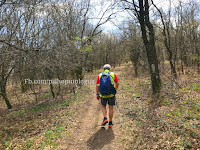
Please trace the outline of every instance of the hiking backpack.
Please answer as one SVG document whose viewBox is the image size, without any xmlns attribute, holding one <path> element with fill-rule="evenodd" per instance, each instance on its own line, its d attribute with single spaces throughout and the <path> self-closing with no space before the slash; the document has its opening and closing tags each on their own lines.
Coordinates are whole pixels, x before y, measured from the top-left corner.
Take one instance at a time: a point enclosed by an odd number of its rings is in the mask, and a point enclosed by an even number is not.
<svg viewBox="0 0 200 150">
<path fill-rule="evenodd" d="M 100 83 L 99 90 L 102 96 L 107 95 L 114 94 L 115 96 L 116 92 L 116 91 L 113 84 L 112 84 L 110 72 L 107 73 L 103 72 L 102 71 L 102 75 L 100 79 Z"/>
</svg>

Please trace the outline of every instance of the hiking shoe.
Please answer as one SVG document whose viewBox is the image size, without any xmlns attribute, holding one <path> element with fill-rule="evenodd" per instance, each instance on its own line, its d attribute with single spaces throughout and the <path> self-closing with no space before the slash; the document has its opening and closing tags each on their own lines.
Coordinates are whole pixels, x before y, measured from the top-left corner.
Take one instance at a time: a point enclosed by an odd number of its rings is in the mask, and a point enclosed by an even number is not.
<svg viewBox="0 0 200 150">
<path fill-rule="evenodd" d="M 106 117 L 103 119 L 103 121 L 101 125 L 104 126 L 108 123 L 108 121 Z"/>
<path fill-rule="evenodd" d="M 109 128 L 111 128 L 114 124 L 112 121 L 109 121 Z"/>
</svg>

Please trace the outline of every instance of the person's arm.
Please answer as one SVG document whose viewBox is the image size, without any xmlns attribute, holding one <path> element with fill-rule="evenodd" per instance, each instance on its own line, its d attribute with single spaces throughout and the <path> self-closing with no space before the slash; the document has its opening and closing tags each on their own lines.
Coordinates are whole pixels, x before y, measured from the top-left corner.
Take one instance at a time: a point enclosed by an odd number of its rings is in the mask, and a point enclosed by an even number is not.
<svg viewBox="0 0 200 150">
<path fill-rule="evenodd" d="M 96 86 L 96 94 L 99 94 L 99 87 L 97 83 Z"/>
<path fill-rule="evenodd" d="M 119 81 L 117 81 L 116 84 L 115 89 L 117 90 L 119 86 Z"/>
<path fill-rule="evenodd" d="M 115 78 L 115 89 L 117 90 L 119 86 L 119 80 L 116 74 L 114 74 Z"/>
<path fill-rule="evenodd" d="M 99 88 L 98 84 L 96 84 L 96 97 L 98 101 L 100 99 Z"/>
<path fill-rule="evenodd" d="M 96 86 L 96 97 L 98 101 L 100 98 L 99 89 L 99 85 L 100 81 L 99 80 L 99 76 L 97 77 Z"/>
</svg>

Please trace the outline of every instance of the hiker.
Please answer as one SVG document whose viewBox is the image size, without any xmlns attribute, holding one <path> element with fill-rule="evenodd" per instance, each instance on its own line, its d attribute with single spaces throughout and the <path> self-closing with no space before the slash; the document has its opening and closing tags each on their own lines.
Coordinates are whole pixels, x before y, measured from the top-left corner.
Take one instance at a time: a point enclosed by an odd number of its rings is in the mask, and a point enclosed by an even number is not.
<svg viewBox="0 0 200 150">
<path fill-rule="evenodd" d="M 96 87 L 96 92 L 97 100 L 101 99 L 101 104 L 102 112 L 104 117 L 103 121 L 101 125 L 104 126 L 108 123 L 107 114 L 106 106 L 108 103 L 109 111 L 109 126 L 110 128 L 114 125 L 112 120 L 113 118 L 114 110 L 113 108 L 115 104 L 115 100 L 116 98 L 115 96 L 117 88 L 118 90 L 119 82 L 117 76 L 117 75 L 110 71 L 111 66 L 108 64 L 106 64 L 103 66 L 104 72 L 100 73 L 98 77 L 97 76 Z M 114 84 L 115 82 L 115 86 L 114 88 Z"/>
</svg>

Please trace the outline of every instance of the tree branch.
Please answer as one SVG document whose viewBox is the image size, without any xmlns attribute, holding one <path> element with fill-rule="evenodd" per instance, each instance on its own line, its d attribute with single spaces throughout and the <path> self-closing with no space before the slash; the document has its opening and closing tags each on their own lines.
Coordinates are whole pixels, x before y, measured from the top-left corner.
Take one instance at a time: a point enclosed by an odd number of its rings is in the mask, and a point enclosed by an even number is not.
<svg viewBox="0 0 200 150">
<path fill-rule="evenodd" d="M 1 4 L 0 5 L 1 8 L 6 2 L 6 0 L 2 0 Z"/>
<path fill-rule="evenodd" d="M 25 50 L 16 46 L 9 43 L 4 40 L 0 40 L 0 43 L 3 43 L 7 45 L 16 49 L 27 53 L 28 51 L 29 50 Z"/>
</svg>

